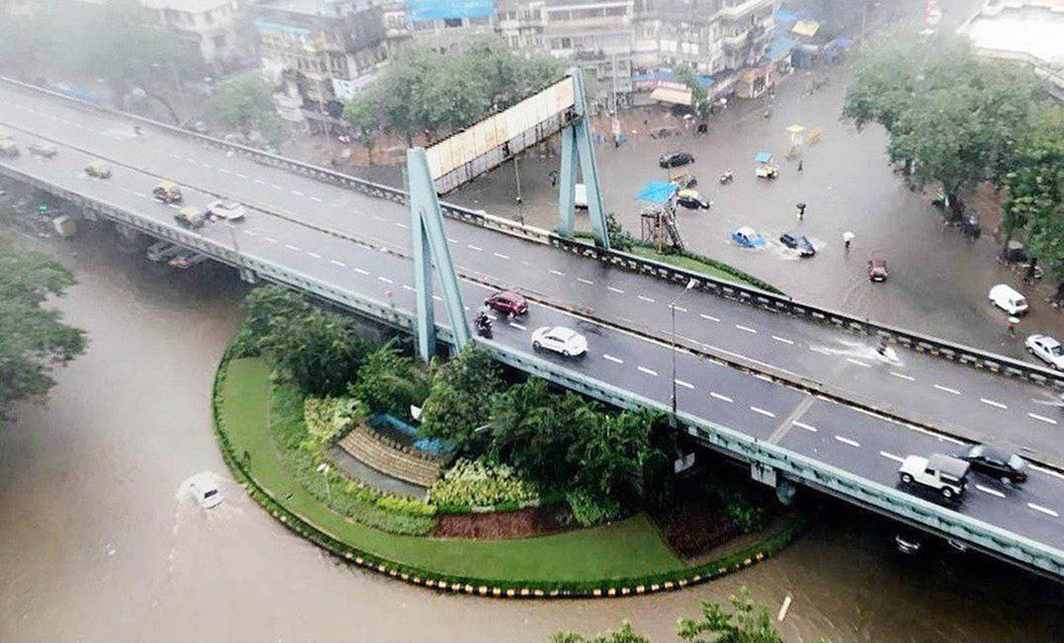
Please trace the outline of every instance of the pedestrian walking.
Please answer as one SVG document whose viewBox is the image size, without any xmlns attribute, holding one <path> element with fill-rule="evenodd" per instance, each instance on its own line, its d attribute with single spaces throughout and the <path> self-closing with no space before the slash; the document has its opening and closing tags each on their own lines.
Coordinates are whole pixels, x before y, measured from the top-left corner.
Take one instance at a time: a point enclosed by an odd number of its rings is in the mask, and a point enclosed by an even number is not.
<svg viewBox="0 0 1064 643">
<path fill-rule="evenodd" d="M 551 181 L 551 186 L 554 187 L 556 186 L 558 181 L 559 175 L 558 171 L 553 170 L 549 172 L 549 176 Z"/>
<path fill-rule="evenodd" d="M 850 250 L 851 244 L 855 236 L 851 231 L 845 231 L 842 236 L 844 243 L 844 248 L 847 253 Z"/>
<path fill-rule="evenodd" d="M 1017 317 L 1010 316 L 1008 319 L 1008 325 L 1007 325 L 1009 336 L 1015 336 L 1015 331 L 1016 327 L 1020 321 Z"/>
<path fill-rule="evenodd" d="M 797 172 L 801 173 L 803 170 L 804 159 L 800 159 L 797 168 Z"/>
<path fill-rule="evenodd" d="M 798 208 L 797 218 L 799 222 L 803 221 L 806 208 L 806 203 L 800 202 L 796 204 L 797 210 Z"/>
</svg>

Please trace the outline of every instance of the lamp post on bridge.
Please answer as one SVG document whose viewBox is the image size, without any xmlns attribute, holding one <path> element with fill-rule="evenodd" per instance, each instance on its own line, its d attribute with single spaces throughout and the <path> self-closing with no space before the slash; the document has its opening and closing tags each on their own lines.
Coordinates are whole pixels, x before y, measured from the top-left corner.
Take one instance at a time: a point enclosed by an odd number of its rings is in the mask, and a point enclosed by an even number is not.
<svg viewBox="0 0 1064 643">
<path fill-rule="evenodd" d="M 671 318 L 671 401 L 672 420 L 675 424 L 677 412 L 677 390 L 676 386 L 677 364 L 676 352 L 678 348 L 676 337 L 676 314 L 675 316 L 676 305 L 688 292 L 696 286 L 696 281 L 691 278 L 682 292 L 673 299 L 669 306 Z"/>
</svg>

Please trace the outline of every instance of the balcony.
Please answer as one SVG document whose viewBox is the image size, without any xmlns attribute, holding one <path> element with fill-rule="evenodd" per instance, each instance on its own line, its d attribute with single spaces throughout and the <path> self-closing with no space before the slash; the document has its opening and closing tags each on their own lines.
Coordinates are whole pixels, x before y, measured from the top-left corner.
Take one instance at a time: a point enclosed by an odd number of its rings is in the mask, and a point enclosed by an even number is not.
<svg viewBox="0 0 1064 643">
<path fill-rule="evenodd" d="M 736 5 L 723 7 L 720 12 L 721 17 L 731 20 L 738 20 L 761 8 L 770 6 L 774 0 L 747 0 Z"/>
<path fill-rule="evenodd" d="M 724 48 L 730 50 L 737 50 L 745 48 L 749 45 L 752 40 L 750 36 L 750 31 L 744 31 L 733 35 L 722 37 L 721 41 Z"/>
</svg>

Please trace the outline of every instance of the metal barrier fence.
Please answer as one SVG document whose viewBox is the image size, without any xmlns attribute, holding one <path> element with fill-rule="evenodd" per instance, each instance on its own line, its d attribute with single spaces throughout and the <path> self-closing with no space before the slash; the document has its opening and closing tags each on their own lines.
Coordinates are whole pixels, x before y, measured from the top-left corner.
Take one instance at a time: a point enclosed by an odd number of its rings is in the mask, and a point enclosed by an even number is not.
<svg viewBox="0 0 1064 643">
<path fill-rule="evenodd" d="M 941 339 L 855 317 L 828 309 L 801 303 L 788 297 L 725 281 L 622 252 L 602 250 L 584 242 L 564 238 L 545 230 L 451 204 L 440 202 L 444 215 L 457 220 L 551 246 L 622 269 L 685 285 L 693 278 L 699 289 L 742 303 L 828 325 L 851 332 L 880 337 L 919 352 L 926 353 L 962 364 L 1064 391 L 1064 375 L 1044 367 Z M 405 205 L 407 194 L 401 190 L 302 162 L 236 144 L 109 108 L 5 77 L 0 77 L 0 81 L 29 92 L 46 95 L 89 109 L 136 121 L 171 133 L 250 158 L 262 164 L 287 170 L 327 183 L 344 187 L 369 196 Z"/>
<path fill-rule="evenodd" d="M 789 480 L 826 490 L 858 504 L 871 507 L 962 540 L 1056 578 L 1064 577 L 1064 552 L 989 524 L 744 434 L 739 431 L 681 412 L 676 417 L 692 436 L 741 460 L 772 468 Z M 298 289 L 408 332 L 414 331 L 414 313 L 375 299 L 324 283 L 299 271 L 248 255 L 172 224 L 153 221 L 109 203 L 60 188 L 13 169 L 0 166 L 0 173 L 45 189 L 91 212 L 160 238 L 174 242 L 278 284 Z M 621 408 L 643 408 L 666 414 L 671 410 L 667 405 L 594 379 L 526 353 L 511 350 L 492 341 L 476 338 L 476 342 L 502 363 Z M 454 344 L 450 327 L 437 323 L 437 334 L 441 341 Z"/>
</svg>

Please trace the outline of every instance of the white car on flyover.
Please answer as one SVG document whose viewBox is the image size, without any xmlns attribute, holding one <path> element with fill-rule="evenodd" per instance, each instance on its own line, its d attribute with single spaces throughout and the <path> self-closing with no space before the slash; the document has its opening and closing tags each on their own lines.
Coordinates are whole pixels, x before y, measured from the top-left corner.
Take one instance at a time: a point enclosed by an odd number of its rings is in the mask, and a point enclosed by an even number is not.
<svg viewBox="0 0 1064 643">
<path fill-rule="evenodd" d="M 1035 334 L 1028 337 L 1025 342 L 1028 351 L 1044 361 L 1056 370 L 1064 370 L 1064 348 L 1059 341 L 1047 335 Z"/>
<path fill-rule="evenodd" d="M 561 354 L 567 357 L 579 357 L 587 352 L 587 342 L 586 338 L 570 328 L 559 326 L 546 326 L 537 329 L 532 334 L 532 346 L 534 350 L 550 350 Z"/>
<path fill-rule="evenodd" d="M 207 210 L 210 215 L 217 218 L 230 221 L 239 221 L 244 219 L 246 214 L 246 209 L 240 203 L 222 200 L 216 200 L 207 205 Z"/>
</svg>

